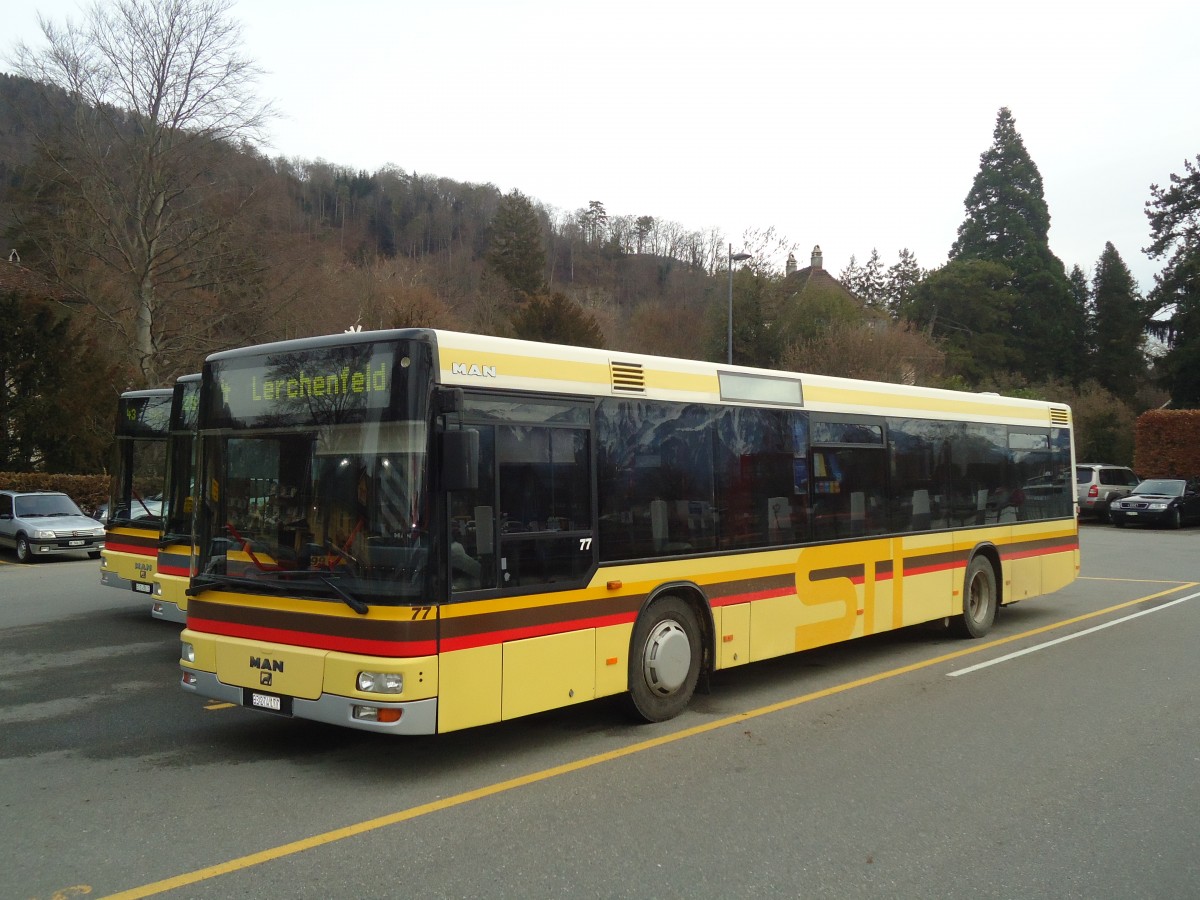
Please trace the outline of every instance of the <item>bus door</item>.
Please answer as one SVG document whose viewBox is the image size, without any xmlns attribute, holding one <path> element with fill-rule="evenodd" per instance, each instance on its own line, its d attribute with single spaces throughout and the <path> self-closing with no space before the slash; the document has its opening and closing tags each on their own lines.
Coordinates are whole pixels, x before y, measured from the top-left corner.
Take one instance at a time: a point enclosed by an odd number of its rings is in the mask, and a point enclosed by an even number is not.
<svg viewBox="0 0 1200 900">
<path fill-rule="evenodd" d="M 531 592 L 578 586 L 588 577 L 595 563 L 591 473 L 591 403 L 540 399 L 503 401 L 492 398 L 468 398 L 463 426 L 479 432 L 479 473 L 477 489 L 451 492 L 449 502 L 451 592 L 478 591 Z"/>
</svg>

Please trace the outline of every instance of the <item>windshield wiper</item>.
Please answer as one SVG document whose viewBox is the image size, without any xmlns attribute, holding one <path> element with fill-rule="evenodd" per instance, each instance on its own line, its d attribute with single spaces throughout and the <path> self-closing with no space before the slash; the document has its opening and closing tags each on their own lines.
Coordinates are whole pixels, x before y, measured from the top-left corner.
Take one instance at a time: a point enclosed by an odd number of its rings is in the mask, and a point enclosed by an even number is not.
<svg viewBox="0 0 1200 900">
<path fill-rule="evenodd" d="M 368 605 L 360 599 L 327 577 L 319 577 L 320 581 L 326 585 L 344 601 L 352 610 L 361 615 L 368 613 L 369 609 Z M 321 573 L 315 573 L 319 576 Z"/>
<path fill-rule="evenodd" d="M 219 574 L 210 574 L 195 576 L 187 590 L 188 596 L 194 596 L 218 586 L 227 585 L 251 588 L 266 588 L 277 593 L 286 593 L 290 582 L 306 578 L 311 578 L 325 585 L 354 611 L 361 615 L 369 613 L 369 606 L 359 598 L 320 571 L 310 570 L 282 570 L 273 579 L 257 578 L 249 578 Z"/>
<path fill-rule="evenodd" d="M 285 590 L 284 586 L 272 581 L 219 574 L 205 574 L 194 577 L 186 591 L 189 596 L 194 596 L 218 586 L 229 585 L 271 589 L 277 593 L 281 593 Z"/>
<path fill-rule="evenodd" d="M 308 578 L 320 581 L 340 597 L 351 609 L 360 614 L 366 614 L 369 610 L 369 606 L 358 597 L 332 579 L 328 577 L 327 573 L 320 570 L 304 570 L 283 570 L 278 573 L 279 582 L 285 582 Z"/>
</svg>

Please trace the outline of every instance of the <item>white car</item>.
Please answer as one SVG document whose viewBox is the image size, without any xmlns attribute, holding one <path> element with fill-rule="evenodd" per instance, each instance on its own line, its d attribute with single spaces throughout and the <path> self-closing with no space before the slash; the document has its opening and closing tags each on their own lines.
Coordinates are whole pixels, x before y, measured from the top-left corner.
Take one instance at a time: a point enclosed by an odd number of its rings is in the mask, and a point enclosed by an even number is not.
<svg viewBox="0 0 1200 900">
<path fill-rule="evenodd" d="M 84 515 L 69 496 L 59 492 L 2 490 L 0 494 L 0 546 L 13 548 L 20 563 L 28 563 L 39 557 L 85 552 L 93 559 L 99 558 L 104 542 L 105 528 L 94 519 Z"/>
</svg>

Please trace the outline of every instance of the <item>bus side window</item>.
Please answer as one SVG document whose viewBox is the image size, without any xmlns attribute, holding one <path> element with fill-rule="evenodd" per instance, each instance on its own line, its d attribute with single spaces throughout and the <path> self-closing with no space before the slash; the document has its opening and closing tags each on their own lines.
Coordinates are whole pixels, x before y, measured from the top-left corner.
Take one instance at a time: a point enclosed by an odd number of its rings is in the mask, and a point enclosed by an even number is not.
<svg viewBox="0 0 1200 900">
<path fill-rule="evenodd" d="M 497 553 L 495 527 L 495 428 L 486 426 L 478 426 L 479 444 L 477 483 L 475 489 L 454 491 L 449 494 L 451 535 L 450 540 L 449 561 L 452 591 L 460 591 L 495 588 L 497 584 Z"/>
</svg>

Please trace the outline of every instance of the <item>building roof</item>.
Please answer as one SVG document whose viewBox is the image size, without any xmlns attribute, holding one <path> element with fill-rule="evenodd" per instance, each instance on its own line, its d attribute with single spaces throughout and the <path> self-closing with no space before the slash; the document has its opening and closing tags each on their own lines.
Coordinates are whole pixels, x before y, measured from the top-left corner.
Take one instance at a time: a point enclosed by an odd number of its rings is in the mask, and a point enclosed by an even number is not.
<svg viewBox="0 0 1200 900">
<path fill-rule="evenodd" d="M 77 296 L 52 282 L 39 273 L 20 264 L 19 256 L 15 250 L 8 252 L 6 259 L 0 259 L 0 293 L 7 294 L 12 293 L 27 299 L 66 302 L 78 302 Z"/>
</svg>

